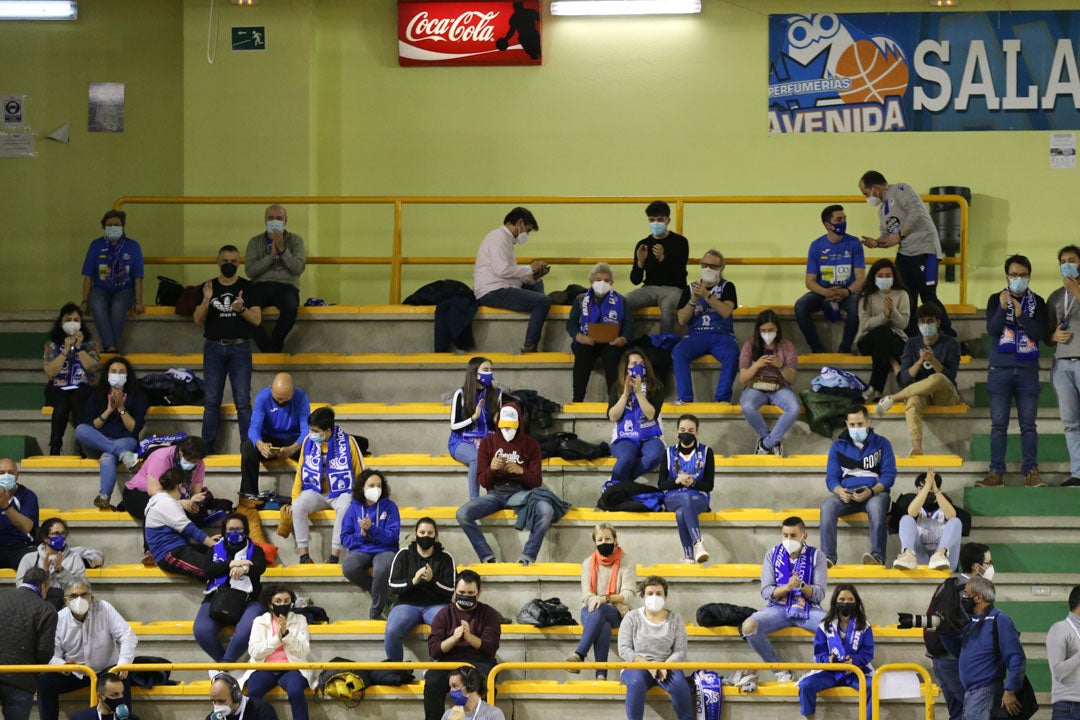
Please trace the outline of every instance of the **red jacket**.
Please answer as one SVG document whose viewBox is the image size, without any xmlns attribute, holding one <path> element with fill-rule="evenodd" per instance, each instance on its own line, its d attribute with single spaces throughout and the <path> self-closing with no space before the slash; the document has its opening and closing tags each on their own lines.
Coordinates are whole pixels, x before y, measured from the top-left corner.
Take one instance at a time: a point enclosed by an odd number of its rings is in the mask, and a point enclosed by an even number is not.
<svg viewBox="0 0 1080 720">
<path fill-rule="evenodd" d="M 480 486 L 491 492 L 497 482 L 506 481 L 519 483 L 524 491 L 542 486 L 541 459 L 541 450 L 538 442 L 519 428 L 513 440 L 508 442 L 503 437 L 501 431 L 497 429 L 482 439 L 478 448 L 477 467 L 478 471 L 477 475 Z M 492 458 L 501 455 L 522 467 L 524 472 L 520 475 L 508 473 L 503 470 L 495 471 L 491 469 Z"/>
</svg>

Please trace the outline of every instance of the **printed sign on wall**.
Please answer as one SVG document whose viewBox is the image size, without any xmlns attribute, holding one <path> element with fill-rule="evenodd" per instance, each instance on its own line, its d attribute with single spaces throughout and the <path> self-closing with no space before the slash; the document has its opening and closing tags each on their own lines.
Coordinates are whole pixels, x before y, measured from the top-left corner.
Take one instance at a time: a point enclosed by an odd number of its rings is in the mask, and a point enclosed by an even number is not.
<svg viewBox="0 0 1080 720">
<path fill-rule="evenodd" d="M 463 65 L 541 65 L 541 0 L 399 0 L 399 62 L 401 66 Z"/>
<path fill-rule="evenodd" d="M 1080 11 L 1028 11 L 1024 12 L 832 13 L 769 15 L 769 131 L 773 133 L 1004 130 L 1080 130 L 1080 73 L 1076 62 L 1080 44 Z"/>
</svg>

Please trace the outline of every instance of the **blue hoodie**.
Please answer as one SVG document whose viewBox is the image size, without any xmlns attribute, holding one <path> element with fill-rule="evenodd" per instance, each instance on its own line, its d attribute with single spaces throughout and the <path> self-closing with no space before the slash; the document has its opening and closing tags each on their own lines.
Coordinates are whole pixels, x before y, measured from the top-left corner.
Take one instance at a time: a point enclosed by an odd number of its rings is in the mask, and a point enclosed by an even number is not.
<svg viewBox="0 0 1080 720">
<path fill-rule="evenodd" d="M 373 555 L 382 552 L 397 552 L 399 548 L 400 516 L 397 504 L 387 498 L 381 498 L 371 506 L 354 499 L 345 514 L 341 528 L 341 544 L 351 552 L 361 552 Z M 361 532 L 360 522 L 365 515 L 373 522 L 365 537 Z"/>
<path fill-rule="evenodd" d="M 973 615 L 959 637 L 941 634 L 941 638 L 947 649 L 959 659 L 959 675 L 964 688 L 969 691 L 1004 681 L 1004 689 L 1017 693 L 1021 690 L 1026 670 L 1026 657 L 1013 619 L 993 606 L 985 615 Z M 998 633 L 998 647 L 994 647 L 994 626 L 996 622 Z"/>
<path fill-rule="evenodd" d="M 895 456 L 890 442 L 870 429 L 866 441 L 861 449 L 852 441 L 847 430 L 842 431 L 830 448 L 828 456 L 826 481 L 829 492 L 834 492 L 837 486 L 841 485 L 848 490 L 855 490 L 862 487 L 872 487 L 879 482 L 888 490 L 892 488 L 897 474 Z"/>
</svg>

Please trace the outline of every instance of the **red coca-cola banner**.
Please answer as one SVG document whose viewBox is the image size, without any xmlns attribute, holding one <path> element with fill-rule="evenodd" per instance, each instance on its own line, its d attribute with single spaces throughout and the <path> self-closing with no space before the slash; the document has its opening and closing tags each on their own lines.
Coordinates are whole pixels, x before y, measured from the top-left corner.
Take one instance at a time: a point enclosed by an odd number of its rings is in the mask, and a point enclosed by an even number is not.
<svg viewBox="0 0 1080 720">
<path fill-rule="evenodd" d="M 399 62 L 401 66 L 464 65 L 541 65 L 541 0 L 399 0 Z"/>
</svg>

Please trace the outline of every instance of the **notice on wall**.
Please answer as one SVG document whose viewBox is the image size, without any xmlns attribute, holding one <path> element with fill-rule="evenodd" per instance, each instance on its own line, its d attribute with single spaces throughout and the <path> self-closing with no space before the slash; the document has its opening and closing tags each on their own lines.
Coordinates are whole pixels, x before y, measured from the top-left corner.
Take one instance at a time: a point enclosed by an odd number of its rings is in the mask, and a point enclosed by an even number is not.
<svg viewBox="0 0 1080 720">
<path fill-rule="evenodd" d="M 251 27 L 231 27 L 231 46 L 233 51 L 254 50 L 266 50 L 266 32 L 264 26 L 255 26 Z"/>
<path fill-rule="evenodd" d="M 90 83 L 88 101 L 88 132 L 124 132 L 124 97 L 125 87 L 124 83 Z"/>
<path fill-rule="evenodd" d="M 0 158 L 34 157 L 37 155 L 35 147 L 35 134 L 30 131 L 0 131 Z"/>
<path fill-rule="evenodd" d="M 1076 138 L 1075 133 L 1051 133 L 1049 143 L 1049 160 L 1051 169 L 1076 169 Z"/>
<path fill-rule="evenodd" d="M 10 95 L 0 95 L 0 107 L 3 111 L 2 117 L 0 117 L 0 130 L 5 130 L 22 129 L 26 128 L 25 119 L 25 110 L 26 96 L 23 94 L 14 94 Z"/>
</svg>

